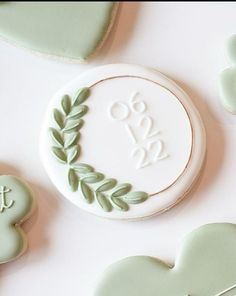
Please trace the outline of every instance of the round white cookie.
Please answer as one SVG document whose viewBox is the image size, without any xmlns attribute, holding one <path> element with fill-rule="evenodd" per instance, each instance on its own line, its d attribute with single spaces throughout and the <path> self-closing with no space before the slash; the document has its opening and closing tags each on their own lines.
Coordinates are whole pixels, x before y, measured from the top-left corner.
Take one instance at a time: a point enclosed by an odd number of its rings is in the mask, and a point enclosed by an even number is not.
<svg viewBox="0 0 236 296">
<path fill-rule="evenodd" d="M 42 129 L 41 140 L 41 154 L 43 163 L 50 178 L 59 191 L 69 200 L 79 207 L 91 213 L 108 218 L 119 219 L 137 219 L 147 217 L 167 210 L 180 201 L 192 187 L 202 168 L 206 149 L 205 131 L 199 114 L 188 96 L 172 81 L 156 71 L 139 66 L 122 64 L 114 64 L 96 68 L 88 71 L 56 93 L 48 108 Z"/>
</svg>

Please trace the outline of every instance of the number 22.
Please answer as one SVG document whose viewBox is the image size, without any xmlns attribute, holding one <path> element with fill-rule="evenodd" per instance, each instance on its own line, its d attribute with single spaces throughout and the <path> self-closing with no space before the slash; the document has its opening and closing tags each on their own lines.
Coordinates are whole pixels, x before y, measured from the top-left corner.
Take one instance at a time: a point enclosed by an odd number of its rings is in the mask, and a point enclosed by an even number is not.
<svg viewBox="0 0 236 296">
<path fill-rule="evenodd" d="M 131 152 L 131 156 L 133 157 L 137 157 L 138 159 L 137 166 L 136 164 L 136 169 L 140 169 L 148 166 L 156 162 L 156 161 L 164 159 L 168 157 L 168 155 L 167 153 L 163 153 L 164 143 L 160 140 L 156 141 L 149 142 L 147 149 L 142 147 L 137 147 Z M 148 152 L 149 152 L 154 149 L 155 152 L 152 159 L 150 160 L 148 160 Z"/>
</svg>

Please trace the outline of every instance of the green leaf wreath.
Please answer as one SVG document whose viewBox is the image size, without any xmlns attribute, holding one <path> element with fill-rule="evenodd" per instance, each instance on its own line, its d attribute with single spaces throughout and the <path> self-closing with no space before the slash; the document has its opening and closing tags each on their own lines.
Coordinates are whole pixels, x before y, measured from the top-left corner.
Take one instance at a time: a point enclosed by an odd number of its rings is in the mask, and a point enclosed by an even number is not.
<svg viewBox="0 0 236 296">
<path fill-rule="evenodd" d="M 61 109 L 53 109 L 53 116 L 55 123 L 55 127 L 51 127 L 49 131 L 54 144 L 51 148 L 53 153 L 57 160 L 68 167 L 68 182 L 72 191 L 74 192 L 79 191 L 86 202 L 90 203 L 97 202 L 104 211 L 109 212 L 115 208 L 122 211 L 129 211 L 129 204 L 138 204 L 144 202 L 148 197 L 147 193 L 140 191 L 131 191 L 132 187 L 129 183 L 119 184 L 116 179 L 106 178 L 101 172 L 96 172 L 94 168 L 87 164 L 77 162 L 81 152 L 81 148 L 79 144 L 80 136 L 80 131 L 84 123 L 83 117 L 88 111 L 88 106 L 82 104 L 90 97 L 90 89 L 85 87 L 79 90 L 76 94 L 74 99 L 67 95 L 64 95 L 61 100 Z"/>
</svg>

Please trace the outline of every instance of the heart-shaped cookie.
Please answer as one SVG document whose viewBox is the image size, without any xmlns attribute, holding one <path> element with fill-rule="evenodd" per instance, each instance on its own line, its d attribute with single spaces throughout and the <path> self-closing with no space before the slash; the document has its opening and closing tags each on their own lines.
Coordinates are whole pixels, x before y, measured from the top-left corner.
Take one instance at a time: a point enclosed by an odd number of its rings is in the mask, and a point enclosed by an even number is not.
<svg viewBox="0 0 236 296">
<path fill-rule="evenodd" d="M 26 220 L 32 212 L 34 203 L 31 191 L 27 185 L 23 181 L 18 178 L 13 176 L 4 175 L 0 177 L 0 264 L 10 261 L 15 259 L 23 253 L 26 247 L 26 239 L 24 234 L 20 226 L 20 224 Z"/>
<path fill-rule="evenodd" d="M 110 29 L 113 22 L 117 6 L 115 2 L 21 2 L 0 2 L 0 37 L 12 43 L 49 56 L 69 59 L 70 60 L 84 61 L 96 51 L 102 44 Z"/>
<path fill-rule="evenodd" d="M 110 267 L 101 279 L 94 296 L 118 296 L 122 295 L 133 296 L 232 296 L 236 295 L 236 224 L 224 224 L 212 224 L 206 225 L 194 231 L 186 237 L 181 247 L 176 260 L 175 266 L 169 265 L 157 259 L 149 257 L 131 257 L 117 263 Z"/>
</svg>

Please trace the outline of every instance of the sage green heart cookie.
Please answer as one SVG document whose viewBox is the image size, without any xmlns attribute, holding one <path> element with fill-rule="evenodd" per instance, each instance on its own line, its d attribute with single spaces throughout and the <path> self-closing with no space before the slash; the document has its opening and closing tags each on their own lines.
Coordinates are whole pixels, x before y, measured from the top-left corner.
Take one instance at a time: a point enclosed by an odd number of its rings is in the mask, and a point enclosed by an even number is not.
<svg viewBox="0 0 236 296">
<path fill-rule="evenodd" d="M 0 36 L 10 42 L 37 52 L 51 56 L 81 61 L 85 60 L 94 53 L 97 48 L 101 46 L 111 27 L 115 14 L 117 5 L 113 2 L 79 2 L 0 2 Z"/>
<path fill-rule="evenodd" d="M 235 88 L 236 82 L 236 35 L 232 35 L 229 39 L 227 43 L 227 51 L 228 57 L 231 63 L 231 66 L 222 71 L 219 82 L 220 94 L 220 96 L 221 102 L 225 109 L 230 112 L 234 114 L 236 114 L 236 86 Z"/>
<path fill-rule="evenodd" d="M 5 176 L 0 176 L 0 263 L 4 263 L 13 260 L 19 256 L 23 253 L 26 247 L 26 239 L 24 233 L 19 225 L 28 218 L 33 208 L 33 199 L 31 191 L 27 185 L 23 181 L 16 177 L 7 175 Z"/>
<path fill-rule="evenodd" d="M 149 257 L 133 257 L 125 259 L 115 264 L 108 269 L 101 279 L 94 296 L 119 296 L 123 295 L 132 296 L 236 296 L 236 224 L 224 224 L 212 224 L 206 225 L 190 233 L 183 242 L 178 253 L 175 266 L 171 266 L 157 259 Z"/>
</svg>

